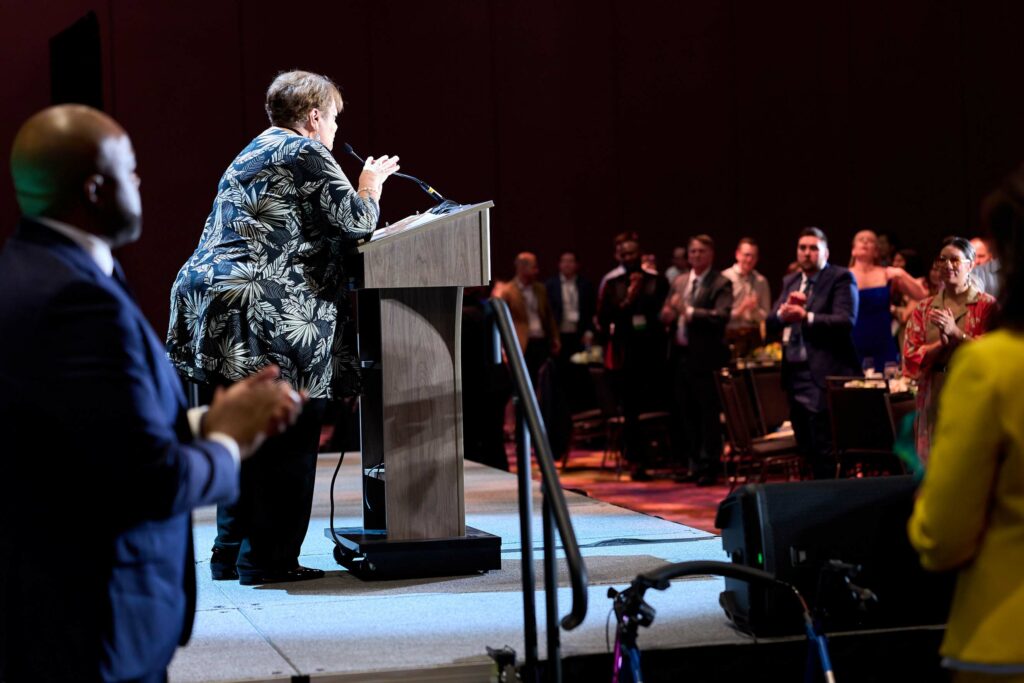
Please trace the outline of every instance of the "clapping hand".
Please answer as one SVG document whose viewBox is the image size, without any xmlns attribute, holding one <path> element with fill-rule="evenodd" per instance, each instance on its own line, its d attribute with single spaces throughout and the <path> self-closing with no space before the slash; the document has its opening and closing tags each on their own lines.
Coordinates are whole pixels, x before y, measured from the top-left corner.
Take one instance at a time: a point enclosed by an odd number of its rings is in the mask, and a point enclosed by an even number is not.
<svg viewBox="0 0 1024 683">
<path fill-rule="evenodd" d="M 303 393 L 297 392 L 286 382 L 278 380 L 280 369 L 272 364 L 227 388 L 218 387 L 204 422 L 204 433 L 221 432 L 233 438 L 238 444 L 243 459 L 255 452 L 267 437 L 283 432 L 296 421 L 303 405 L 308 397 Z"/>
<path fill-rule="evenodd" d="M 779 319 L 785 323 L 791 323 L 800 322 L 805 319 L 807 314 L 806 310 L 803 305 L 787 303 L 780 306 L 778 313 Z"/>
<path fill-rule="evenodd" d="M 805 293 L 800 291 L 793 291 L 788 294 L 786 302 L 779 307 L 778 314 L 779 319 L 785 323 L 803 322 L 807 315 L 806 307 L 807 297 Z"/>
<path fill-rule="evenodd" d="M 928 320 L 938 328 L 943 345 L 947 345 L 951 340 L 963 336 L 956 323 L 955 318 L 952 312 L 948 307 L 943 309 L 929 309 L 928 316 Z"/>
<path fill-rule="evenodd" d="M 756 294 L 750 293 L 743 297 L 734 311 L 736 315 L 744 315 L 756 309 L 759 302 Z"/>
</svg>

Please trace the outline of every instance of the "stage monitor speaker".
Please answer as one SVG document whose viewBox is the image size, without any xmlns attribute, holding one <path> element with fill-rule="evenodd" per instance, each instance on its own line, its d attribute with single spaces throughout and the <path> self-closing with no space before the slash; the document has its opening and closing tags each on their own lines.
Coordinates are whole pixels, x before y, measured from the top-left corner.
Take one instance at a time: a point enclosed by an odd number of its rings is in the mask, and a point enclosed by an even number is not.
<svg viewBox="0 0 1024 683">
<path fill-rule="evenodd" d="M 54 105 L 68 103 L 83 104 L 103 110 L 102 64 L 99 23 L 95 12 L 90 11 L 83 17 L 50 39 L 50 60 L 51 100 Z"/>
<path fill-rule="evenodd" d="M 723 547 L 734 563 L 765 570 L 796 586 L 820 616 L 828 632 L 946 623 L 955 575 L 925 573 L 905 534 L 916 486 L 911 476 L 882 477 L 749 485 L 735 491 L 720 504 L 715 525 L 722 530 Z M 741 629 L 759 636 L 791 635 L 804 632 L 792 594 L 780 588 L 756 586 L 726 578 L 726 588 L 719 600 L 728 617 Z M 852 598 L 841 573 L 826 569 L 832 560 L 863 568 L 851 582 L 874 593 L 878 601 L 864 603 Z"/>
</svg>

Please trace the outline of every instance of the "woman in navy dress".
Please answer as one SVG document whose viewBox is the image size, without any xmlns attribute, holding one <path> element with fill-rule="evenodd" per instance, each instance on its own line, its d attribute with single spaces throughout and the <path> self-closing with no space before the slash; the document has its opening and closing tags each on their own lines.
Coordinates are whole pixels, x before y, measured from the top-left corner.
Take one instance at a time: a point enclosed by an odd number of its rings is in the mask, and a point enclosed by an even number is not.
<svg viewBox="0 0 1024 683">
<path fill-rule="evenodd" d="M 921 283 L 901 268 L 878 265 L 878 238 L 872 230 L 862 230 L 855 235 L 852 246 L 850 268 L 857 282 L 860 299 L 858 314 L 853 333 L 855 345 L 862 364 L 869 358 L 874 371 L 883 372 L 886 363 L 899 362 L 899 352 L 892 332 L 890 306 L 890 283 L 898 290 L 915 300 L 924 299 L 928 293 Z"/>
</svg>

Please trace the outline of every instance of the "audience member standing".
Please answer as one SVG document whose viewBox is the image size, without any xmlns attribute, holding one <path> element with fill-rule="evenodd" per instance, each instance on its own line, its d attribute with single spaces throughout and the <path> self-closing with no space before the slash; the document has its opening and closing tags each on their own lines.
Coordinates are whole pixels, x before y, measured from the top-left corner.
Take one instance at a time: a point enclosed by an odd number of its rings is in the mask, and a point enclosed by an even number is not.
<svg viewBox="0 0 1024 683">
<path fill-rule="evenodd" d="M 0 255 L 0 351 L 7 360 L 0 369 L 0 432 L 5 440 L 0 455 L 0 680 L 11 682 L 163 682 L 176 647 L 189 641 L 195 610 L 196 582 L 191 522 L 192 508 L 232 500 L 238 493 L 238 461 L 254 451 L 265 435 L 294 420 L 302 400 L 286 383 L 276 381 L 278 368 L 269 367 L 217 394 L 204 419 L 187 413 L 181 385 L 156 336 L 133 297 L 112 251 L 140 238 L 142 217 L 134 151 L 126 132 L 111 117 L 82 105 L 64 105 L 43 110 L 25 122 L 15 139 L 10 161 L 16 196 L 24 217 Z"/>
<path fill-rule="evenodd" d="M 991 258 L 991 255 L 988 241 L 980 236 L 976 236 L 970 239 L 970 243 L 975 250 L 975 258 L 974 263 L 975 267 L 981 266 L 989 262 Z"/>
<path fill-rule="evenodd" d="M 920 302 L 911 317 L 906 330 L 904 352 L 904 364 L 906 375 L 917 379 L 917 455 L 923 462 L 929 458 L 931 434 L 938 406 L 938 397 L 945 378 L 947 364 L 953 352 L 960 346 L 981 335 L 990 328 L 996 309 L 996 302 L 992 296 L 978 291 L 970 277 L 975 255 L 973 247 L 969 241 L 961 237 L 950 237 L 945 240 L 937 260 L 943 277 L 943 288 L 937 295 L 926 298 Z"/>
<path fill-rule="evenodd" d="M 608 346 L 605 357 L 606 365 L 614 375 L 621 394 L 625 423 L 624 427 L 625 457 L 634 465 L 633 478 L 639 480 L 650 478 L 645 469 L 643 440 L 638 421 L 640 413 L 657 405 L 663 393 L 662 384 L 666 343 L 664 327 L 658 317 L 669 286 L 664 278 L 643 270 L 640 263 L 640 251 L 637 239 L 626 239 L 618 249 L 624 273 L 608 280 L 599 301 L 598 316 L 601 327 L 608 336 Z"/>
<path fill-rule="evenodd" d="M 861 375 L 852 336 L 858 309 L 857 286 L 849 270 L 828 263 L 829 250 L 826 236 L 819 228 L 809 227 L 802 230 L 797 247 L 798 271 L 784 277 L 781 293 L 767 321 L 770 330 L 781 331 L 784 349 L 782 370 L 784 386 L 789 396 L 791 419 L 800 452 L 811 466 L 815 478 L 830 478 L 836 476 L 827 403 L 826 376 Z"/>
<path fill-rule="evenodd" d="M 733 301 L 731 313 L 726 332 L 726 340 L 733 348 L 734 356 L 740 358 L 745 357 L 763 342 L 762 326 L 768 315 L 771 304 L 770 289 L 767 279 L 755 269 L 759 256 L 759 248 L 754 238 L 744 237 L 739 241 L 735 253 L 735 264 L 721 273 L 732 282 Z"/>
<path fill-rule="evenodd" d="M 698 235 L 691 239 L 688 246 L 689 273 L 677 277 L 662 309 L 662 320 L 667 324 L 676 323 L 671 359 L 673 367 L 673 387 L 677 448 L 686 459 L 689 469 L 688 478 L 694 478 L 699 486 L 713 485 L 716 481 L 723 443 L 720 418 L 721 407 L 715 382 L 715 373 L 729 362 L 729 352 L 725 342 L 725 331 L 733 304 L 732 282 L 721 273 L 713 269 L 714 245 L 710 235 Z"/>
<path fill-rule="evenodd" d="M 879 265 L 879 250 L 877 237 L 873 231 L 863 229 L 854 236 L 851 253 L 851 271 L 856 281 L 859 293 L 859 309 L 853 335 L 855 346 L 862 364 L 871 361 L 871 368 L 881 373 L 887 363 L 898 362 L 899 352 L 892 331 L 890 304 L 891 295 L 890 284 L 912 298 L 919 300 L 925 298 L 927 291 L 924 286 L 901 268 Z"/>
<path fill-rule="evenodd" d="M 596 294 L 593 284 L 579 273 L 579 265 L 576 253 L 571 250 L 561 253 L 558 266 L 558 274 L 548 279 L 545 284 L 552 311 L 558 328 L 561 341 L 561 356 L 566 359 L 583 348 L 583 335 L 593 331 L 593 321 L 596 310 Z"/>
<path fill-rule="evenodd" d="M 902 353 L 907 322 L 920 300 L 907 294 L 890 282 L 890 309 L 893 319 L 893 334 L 897 343 L 897 348 Z M 921 259 L 914 249 L 902 249 L 893 255 L 893 267 L 904 269 L 929 295 L 933 293 L 928 284 L 928 280 Z"/>
<path fill-rule="evenodd" d="M 584 396 L 590 393 L 585 390 L 590 380 L 585 366 L 574 366 L 570 361 L 572 355 L 582 350 L 592 340 L 596 307 L 596 292 L 592 283 L 580 274 L 577 256 L 574 251 L 565 251 L 559 257 L 558 274 L 547 280 L 546 285 L 549 300 L 559 331 L 561 348 L 557 358 L 559 380 L 571 410 L 583 410 Z"/>
<path fill-rule="evenodd" d="M 505 450 L 504 429 L 505 408 L 513 390 L 507 367 L 495 355 L 495 312 L 486 286 L 465 288 L 463 293 L 461 343 L 463 431 L 465 458 L 507 471 L 509 467 Z"/>
<path fill-rule="evenodd" d="M 888 232 L 883 230 L 877 233 L 878 257 L 878 265 L 885 266 L 891 265 L 895 254 L 901 249 L 901 242 L 897 235 Z"/>
<path fill-rule="evenodd" d="M 1001 281 L 1000 274 L 1000 258 L 990 249 L 990 257 L 984 264 L 976 266 L 972 271 L 972 276 L 975 286 L 981 291 L 991 295 L 998 299 L 1000 296 L 1000 285 Z"/>
<path fill-rule="evenodd" d="M 538 270 L 537 257 L 530 252 L 522 252 L 514 259 L 515 275 L 511 281 L 498 283 L 494 288 L 493 296 L 503 299 L 509 306 L 519 343 L 523 351 L 528 370 L 535 387 L 541 366 L 553 355 L 557 355 L 560 350 L 560 336 L 544 285 L 536 281 Z"/>
<path fill-rule="evenodd" d="M 616 266 L 604 274 L 599 282 L 597 294 L 599 301 L 603 293 L 605 287 L 610 279 L 621 276 L 625 271 L 622 259 L 622 245 L 628 241 L 638 242 L 639 239 L 637 233 L 633 231 L 625 231 L 616 235 L 613 241 L 614 247 L 614 258 L 616 262 Z"/>
<path fill-rule="evenodd" d="M 678 246 L 672 250 L 671 264 L 667 269 L 665 273 L 666 279 L 670 284 L 674 282 L 677 277 L 688 270 L 688 257 L 686 247 Z"/>
<path fill-rule="evenodd" d="M 603 276 L 598 286 L 597 296 L 599 300 L 607 283 L 612 278 L 621 276 L 625 271 L 622 259 L 622 245 L 628 241 L 639 243 L 639 239 L 638 234 L 634 231 L 629 230 L 617 234 L 614 239 L 614 255 L 618 265 Z M 640 268 L 646 272 L 653 274 L 657 274 L 657 270 L 651 269 L 640 257 Z"/>
<path fill-rule="evenodd" d="M 933 449 L 907 530 L 925 568 L 937 571 L 958 570 L 957 583 L 941 648 L 944 666 L 953 670 L 953 683 L 1020 683 L 1024 678 L 1024 580 L 1024 430 L 1024 394 L 1019 390 L 1024 381 L 1024 210 L 1024 167 L 987 200 L 984 210 L 1004 265 L 1001 329 L 955 353 L 938 416 Z"/>
</svg>

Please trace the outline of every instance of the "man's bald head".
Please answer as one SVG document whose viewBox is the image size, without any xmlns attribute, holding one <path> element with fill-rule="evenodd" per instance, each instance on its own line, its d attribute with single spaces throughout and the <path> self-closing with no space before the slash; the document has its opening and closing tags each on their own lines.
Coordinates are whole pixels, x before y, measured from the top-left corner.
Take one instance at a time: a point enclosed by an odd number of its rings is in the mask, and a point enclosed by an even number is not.
<svg viewBox="0 0 1024 683">
<path fill-rule="evenodd" d="M 11 155 L 11 167 L 17 200 L 24 215 L 31 217 L 47 217 L 64 221 L 105 238 L 115 247 L 136 240 L 141 230 L 141 209 L 133 150 L 126 132 L 116 121 L 100 111 L 81 105 L 59 105 L 44 110 L 31 117 L 21 128 L 15 138 Z"/>
</svg>

